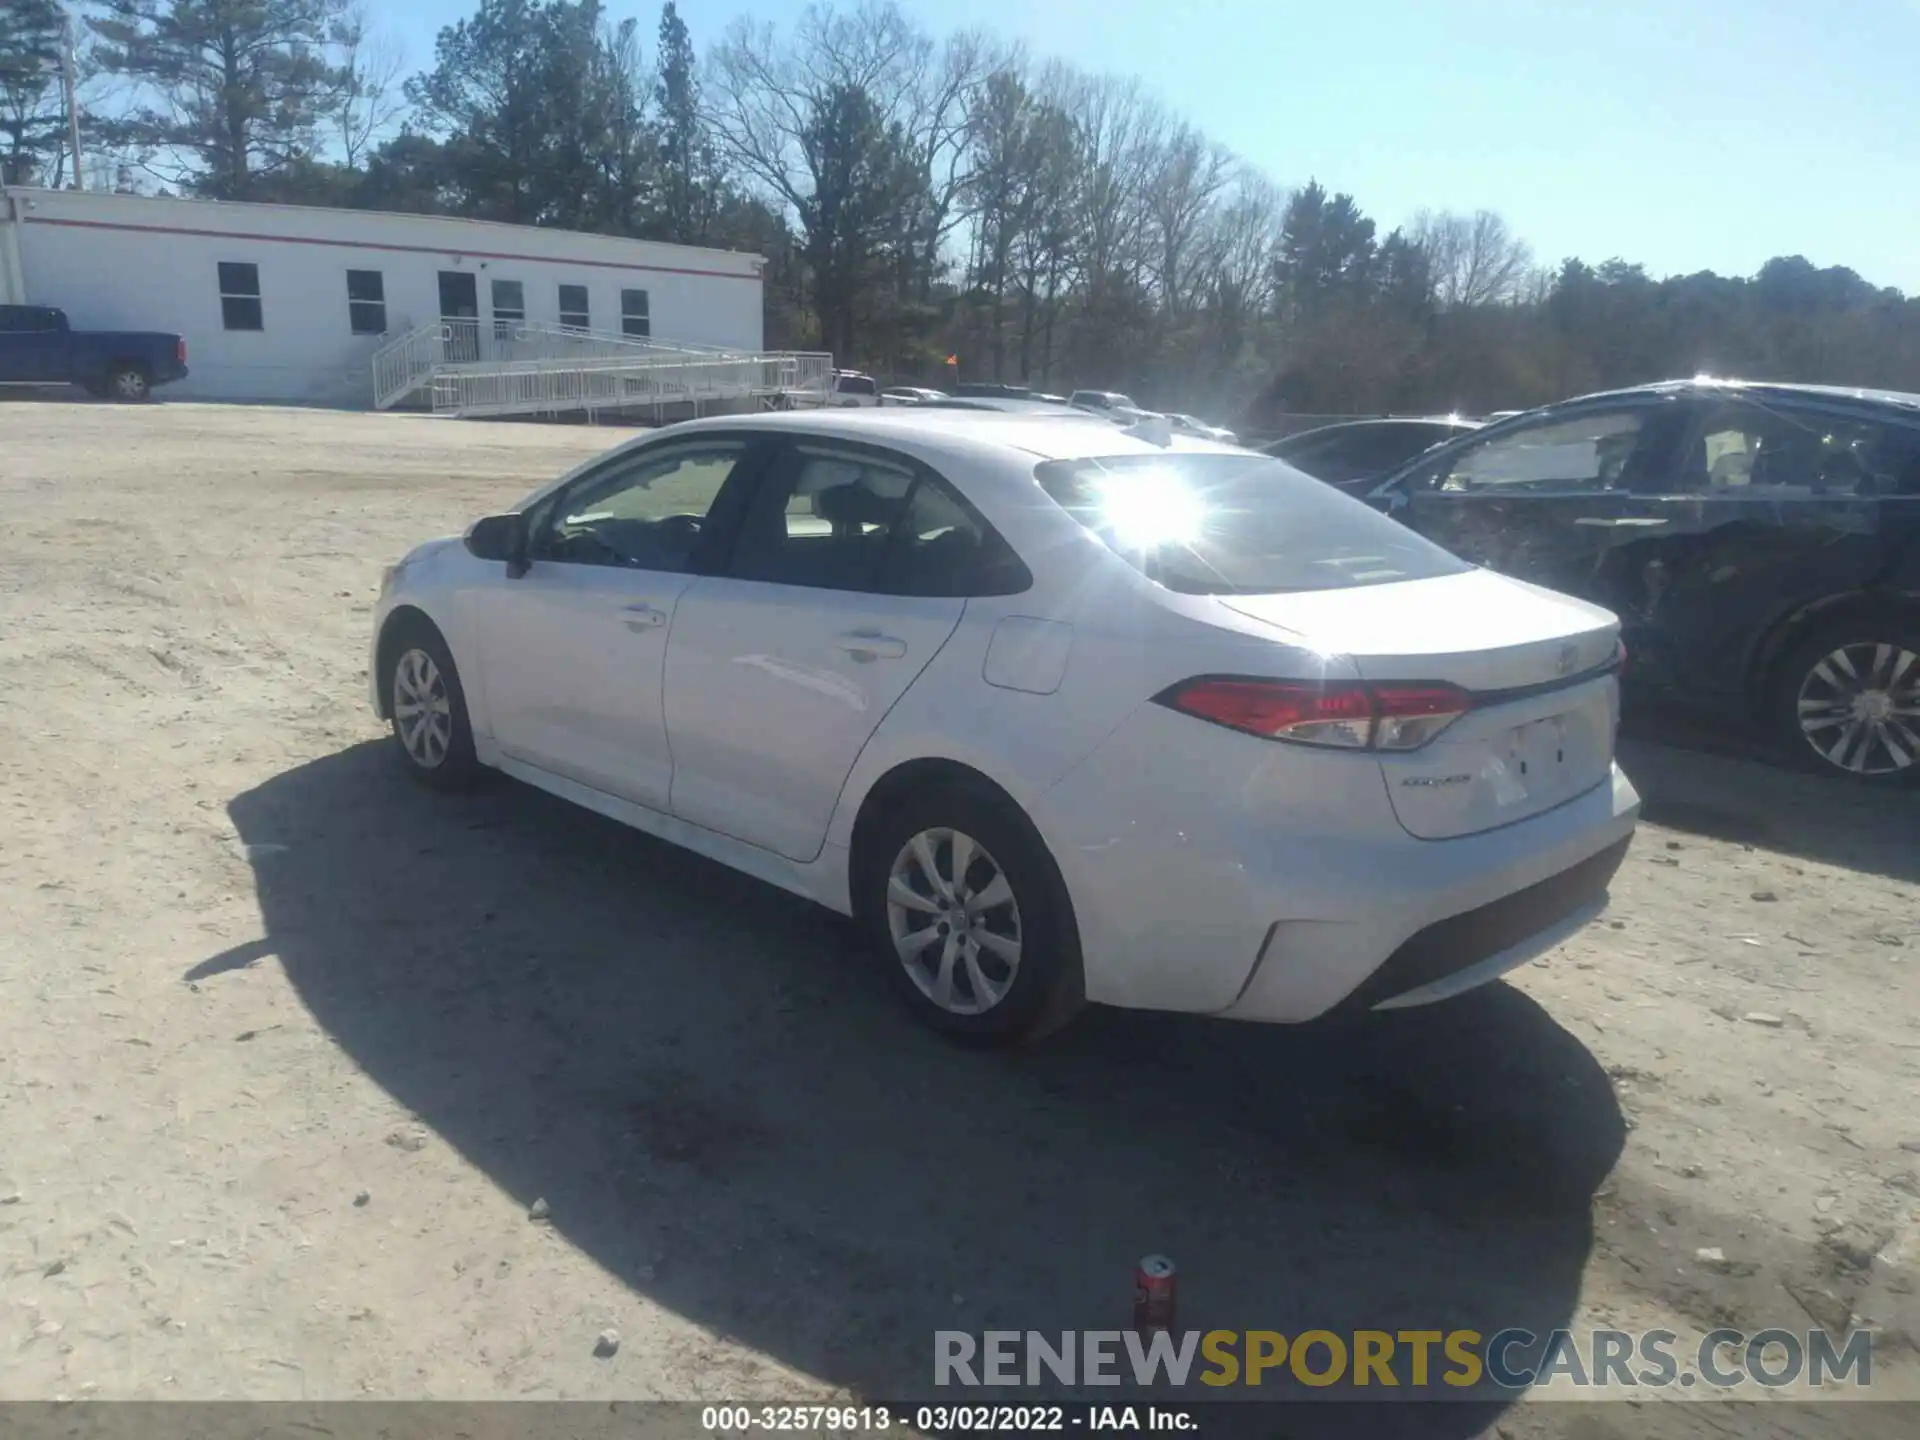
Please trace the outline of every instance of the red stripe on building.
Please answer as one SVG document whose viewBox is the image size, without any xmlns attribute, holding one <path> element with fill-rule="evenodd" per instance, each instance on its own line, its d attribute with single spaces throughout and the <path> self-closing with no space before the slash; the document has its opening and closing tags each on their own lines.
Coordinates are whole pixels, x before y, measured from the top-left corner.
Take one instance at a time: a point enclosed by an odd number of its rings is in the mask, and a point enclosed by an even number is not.
<svg viewBox="0 0 1920 1440">
<path fill-rule="evenodd" d="M 723 271 L 461 249 L 455 247 L 396 244 L 314 237 L 300 237 L 80 220 L 26 217 L 26 224 L 157 234 L 179 235 L 214 239 L 437 255 L 543 264 L 747 280 L 759 280 L 758 276 Z"/>
</svg>

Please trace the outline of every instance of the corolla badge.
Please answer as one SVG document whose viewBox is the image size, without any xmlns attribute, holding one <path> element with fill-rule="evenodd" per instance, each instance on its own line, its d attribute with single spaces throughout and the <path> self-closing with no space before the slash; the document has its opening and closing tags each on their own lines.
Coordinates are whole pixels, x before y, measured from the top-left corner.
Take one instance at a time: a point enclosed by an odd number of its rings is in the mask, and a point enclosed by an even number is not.
<svg viewBox="0 0 1920 1440">
<path fill-rule="evenodd" d="M 1399 782 L 1402 786 L 1416 788 L 1436 788 L 1470 783 L 1472 776 L 1466 772 L 1443 776 L 1416 776 L 1404 778 Z"/>
</svg>

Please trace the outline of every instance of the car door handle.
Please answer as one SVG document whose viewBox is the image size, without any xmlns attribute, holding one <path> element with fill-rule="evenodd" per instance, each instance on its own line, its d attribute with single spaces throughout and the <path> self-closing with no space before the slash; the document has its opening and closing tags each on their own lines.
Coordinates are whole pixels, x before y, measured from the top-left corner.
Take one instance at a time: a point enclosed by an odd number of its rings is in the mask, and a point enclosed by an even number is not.
<svg viewBox="0 0 1920 1440">
<path fill-rule="evenodd" d="M 835 647 L 849 654 L 855 661 L 864 663 L 879 658 L 899 658 L 905 656 L 907 649 L 906 642 L 898 638 L 870 632 L 852 632 L 836 636 L 833 641 Z"/>
<path fill-rule="evenodd" d="M 665 612 L 650 605 L 639 604 L 623 607 L 622 613 L 625 623 L 630 630 L 640 632 L 662 626 L 668 618 Z"/>
<path fill-rule="evenodd" d="M 1669 519 L 1662 517 L 1580 517 L 1575 520 L 1574 524 L 1602 528 L 1650 528 L 1664 526 L 1670 523 Z"/>
</svg>

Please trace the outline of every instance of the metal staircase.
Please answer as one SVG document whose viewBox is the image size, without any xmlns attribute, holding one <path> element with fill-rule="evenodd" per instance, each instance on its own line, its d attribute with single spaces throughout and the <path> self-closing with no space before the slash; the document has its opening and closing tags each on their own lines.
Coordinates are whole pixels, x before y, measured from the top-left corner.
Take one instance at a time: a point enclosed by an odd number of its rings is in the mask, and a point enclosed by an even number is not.
<svg viewBox="0 0 1920 1440">
<path fill-rule="evenodd" d="M 645 410 L 659 420 L 672 410 L 739 404 L 782 408 L 823 405 L 831 397 L 832 356 L 810 352 L 749 352 L 683 342 L 647 339 L 539 324 L 483 325 L 473 321 L 428 322 L 382 345 L 371 358 L 374 406 L 384 411 L 419 394 L 436 414 L 465 417 Z"/>
</svg>

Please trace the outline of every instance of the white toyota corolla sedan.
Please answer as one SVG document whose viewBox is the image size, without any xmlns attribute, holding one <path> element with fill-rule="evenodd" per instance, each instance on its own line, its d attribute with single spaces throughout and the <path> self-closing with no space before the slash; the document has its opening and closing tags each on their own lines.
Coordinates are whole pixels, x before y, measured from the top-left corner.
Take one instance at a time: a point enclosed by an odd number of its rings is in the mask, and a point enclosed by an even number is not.
<svg viewBox="0 0 1920 1440">
<path fill-rule="evenodd" d="M 1433 1002 L 1488 981 L 1564 939 L 1600 911 L 1637 819 L 1639 797 L 1613 761 L 1621 648 L 1611 613 L 1466 564 L 1365 505 L 1272 459 L 1218 444 L 1052 419 L 909 408 L 725 418 L 677 425 L 618 447 L 457 537 L 423 544 L 386 574 L 372 648 L 373 699 L 408 770 L 448 788 L 493 768 L 857 918 L 919 1017 L 944 1032 L 985 1043 L 1044 1033 L 1088 1002 L 1279 1022 Z"/>
</svg>

